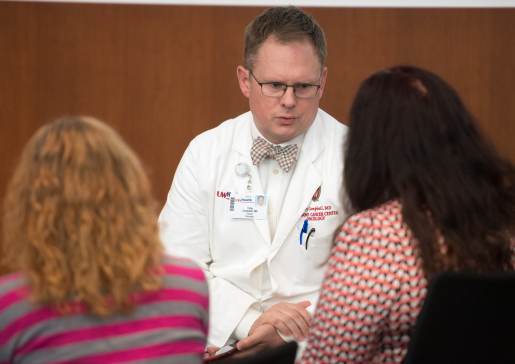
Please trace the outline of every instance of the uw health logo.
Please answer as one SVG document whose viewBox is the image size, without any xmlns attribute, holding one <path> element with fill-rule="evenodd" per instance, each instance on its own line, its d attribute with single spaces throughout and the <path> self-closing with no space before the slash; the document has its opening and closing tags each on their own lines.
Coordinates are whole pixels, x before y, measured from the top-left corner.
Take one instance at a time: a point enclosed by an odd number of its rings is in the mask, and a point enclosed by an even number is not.
<svg viewBox="0 0 515 364">
<path fill-rule="evenodd" d="M 230 198 L 231 192 L 225 192 L 217 191 L 217 197 L 228 198 Z"/>
<path fill-rule="evenodd" d="M 317 202 L 319 200 L 321 192 L 321 185 L 316 191 L 313 196 L 312 199 L 313 202 Z"/>
</svg>

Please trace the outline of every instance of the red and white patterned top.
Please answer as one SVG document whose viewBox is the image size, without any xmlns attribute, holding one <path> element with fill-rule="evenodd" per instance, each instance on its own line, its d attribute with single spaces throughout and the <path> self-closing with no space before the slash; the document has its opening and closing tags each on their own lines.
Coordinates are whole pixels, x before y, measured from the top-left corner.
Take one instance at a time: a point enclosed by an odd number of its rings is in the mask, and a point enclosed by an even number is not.
<svg viewBox="0 0 515 364">
<path fill-rule="evenodd" d="M 402 206 L 398 200 L 394 200 L 378 207 L 355 214 L 345 222 L 333 249 L 322 287 L 320 298 L 314 318 L 314 325 L 301 363 L 400 363 L 406 354 L 411 333 L 425 298 L 427 281 L 424 277 L 420 260 L 414 250 L 411 231 L 403 221 L 401 212 Z"/>
</svg>

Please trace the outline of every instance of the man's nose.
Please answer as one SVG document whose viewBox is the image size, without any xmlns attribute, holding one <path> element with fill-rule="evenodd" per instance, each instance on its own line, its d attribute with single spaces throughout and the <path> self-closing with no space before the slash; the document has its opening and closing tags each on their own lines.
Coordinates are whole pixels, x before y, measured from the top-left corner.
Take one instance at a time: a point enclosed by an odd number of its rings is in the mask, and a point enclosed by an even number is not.
<svg viewBox="0 0 515 364">
<path fill-rule="evenodd" d="M 292 108 L 291 107 L 295 106 L 296 102 L 296 97 L 294 93 L 294 87 L 292 86 L 287 86 L 287 88 L 281 99 L 281 102 L 284 107 Z"/>
</svg>

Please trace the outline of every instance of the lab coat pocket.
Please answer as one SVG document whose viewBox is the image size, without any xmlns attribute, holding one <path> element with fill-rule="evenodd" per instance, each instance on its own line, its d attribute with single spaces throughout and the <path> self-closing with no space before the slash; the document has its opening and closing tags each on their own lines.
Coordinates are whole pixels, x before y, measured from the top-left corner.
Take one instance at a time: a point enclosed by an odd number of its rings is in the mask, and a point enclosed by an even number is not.
<svg viewBox="0 0 515 364">
<path fill-rule="evenodd" d="M 315 286 L 320 287 L 331 251 L 333 242 L 334 234 L 331 234 L 320 237 L 314 237 L 315 232 L 309 238 L 308 243 L 308 247 L 306 250 L 306 242 L 307 234 L 303 234 L 303 242 L 301 246 L 299 240 L 294 248 L 293 263 L 294 269 L 293 284 L 299 286 Z"/>
</svg>

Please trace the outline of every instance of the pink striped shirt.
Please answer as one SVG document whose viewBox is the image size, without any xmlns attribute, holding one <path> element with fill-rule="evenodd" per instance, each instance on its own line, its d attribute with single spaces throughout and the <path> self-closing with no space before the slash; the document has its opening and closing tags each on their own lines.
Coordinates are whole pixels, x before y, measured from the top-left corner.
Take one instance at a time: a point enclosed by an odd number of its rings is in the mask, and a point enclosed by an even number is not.
<svg viewBox="0 0 515 364">
<path fill-rule="evenodd" d="M 132 296 L 138 305 L 135 311 L 129 315 L 116 314 L 112 316 L 103 318 L 88 314 L 85 306 L 80 303 L 72 303 L 71 314 L 60 315 L 55 308 L 44 306 L 35 306 L 28 301 L 29 293 L 23 274 L 16 273 L 0 278 L 0 364 L 13 362 L 20 363 L 122 363 L 130 362 L 147 363 L 201 363 L 207 334 L 208 316 L 208 291 L 203 272 L 190 261 L 168 257 L 163 257 L 163 288 L 155 292 L 142 292 Z"/>
</svg>

